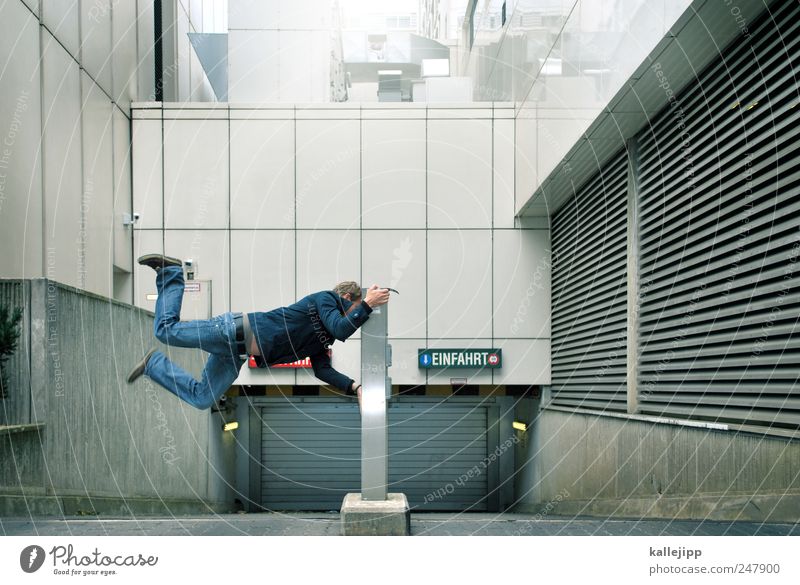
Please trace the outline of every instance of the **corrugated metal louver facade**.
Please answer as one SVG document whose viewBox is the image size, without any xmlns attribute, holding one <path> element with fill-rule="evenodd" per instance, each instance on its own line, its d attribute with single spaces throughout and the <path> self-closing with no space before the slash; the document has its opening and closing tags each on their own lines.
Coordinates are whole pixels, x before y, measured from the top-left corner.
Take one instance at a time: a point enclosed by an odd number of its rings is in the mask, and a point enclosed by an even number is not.
<svg viewBox="0 0 800 585">
<path fill-rule="evenodd" d="M 800 220 L 800 113 L 796 64 L 800 61 L 800 4 L 777 3 L 771 17 L 762 21 L 750 40 L 736 42 L 639 136 L 640 345 L 639 382 L 639 412 L 652 414 L 792 429 L 800 427 L 800 398 L 797 385 L 800 368 L 800 337 L 796 328 L 800 311 Z"/>
<path fill-rule="evenodd" d="M 626 376 L 637 386 L 627 407 L 639 414 L 719 422 L 742 428 L 795 436 L 800 426 L 800 333 L 800 138 L 800 97 L 797 66 L 800 61 L 800 3 L 775 1 L 745 37 L 741 36 L 663 109 L 629 144 L 632 164 L 623 150 L 552 217 L 553 265 L 552 405 L 626 411 Z M 625 351 L 627 318 L 635 329 L 639 355 Z M 626 296 L 627 286 L 638 286 L 638 307 Z M 626 273 L 631 257 L 639 272 Z M 626 246 L 632 246 L 638 256 L 630 256 Z"/>
<path fill-rule="evenodd" d="M 552 396 L 554 405 L 621 411 L 626 411 L 626 275 L 627 156 L 623 149 L 613 160 L 558 211 L 552 219 L 551 230 L 553 262 L 552 277 Z"/>
</svg>

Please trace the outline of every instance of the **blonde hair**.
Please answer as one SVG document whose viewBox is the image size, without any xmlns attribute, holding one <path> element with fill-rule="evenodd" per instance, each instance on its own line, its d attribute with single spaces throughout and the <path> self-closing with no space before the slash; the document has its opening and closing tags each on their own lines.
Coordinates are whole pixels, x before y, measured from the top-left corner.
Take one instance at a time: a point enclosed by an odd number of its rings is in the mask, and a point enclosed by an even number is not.
<svg viewBox="0 0 800 585">
<path fill-rule="evenodd" d="M 353 281 L 343 281 L 338 284 L 334 287 L 333 291 L 340 296 L 344 296 L 346 294 L 350 294 L 352 300 L 356 300 L 361 298 L 361 288 L 359 284 Z"/>
</svg>

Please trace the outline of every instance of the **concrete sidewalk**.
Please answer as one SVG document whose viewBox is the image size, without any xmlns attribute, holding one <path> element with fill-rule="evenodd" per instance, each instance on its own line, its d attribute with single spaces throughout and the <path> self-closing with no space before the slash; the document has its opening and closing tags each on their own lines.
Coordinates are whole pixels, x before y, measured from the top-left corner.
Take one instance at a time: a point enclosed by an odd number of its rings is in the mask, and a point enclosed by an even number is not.
<svg viewBox="0 0 800 585">
<path fill-rule="evenodd" d="M 55 518 L 0 518 L 0 533 L 7 536 L 24 535 L 49 536 L 161 536 L 165 535 L 220 536 L 254 535 L 269 536 L 340 535 L 340 519 L 338 513 L 262 513 L 179 517 L 95 518 L 77 517 Z M 453 514 L 432 513 L 428 514 L 412 514 L 411 533 L 416 536 L 435 535 L 534 536 L 587 535 L 644 536 L 696 536 L 800 535 L 800 525 L 794 524 L 675 520 L 612 520 L 550 516 L 543 519 L 523 514 L 497 514 L 475 513 Z"/>
</svg>

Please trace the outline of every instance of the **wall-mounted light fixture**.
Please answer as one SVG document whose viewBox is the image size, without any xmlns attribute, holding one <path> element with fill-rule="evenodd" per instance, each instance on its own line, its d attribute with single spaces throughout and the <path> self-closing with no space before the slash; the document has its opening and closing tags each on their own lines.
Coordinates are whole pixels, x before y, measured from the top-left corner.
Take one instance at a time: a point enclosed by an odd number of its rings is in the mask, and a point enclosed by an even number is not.
<svg viewBox="0 0 800 585">
<path fill-rule="evenodd" d="M 517 421 L 512 422 L 512 427 L 516 430 L 518 430 L 523 432 L 527 431 L 528 427 L 526 423 Z"/>
<path fill-rule="evenodd" d="M 238 429 L 239 425 L 239 423 L 235 421 L 232 422 L 226 423 L 225 423 L 223 427 L 223 431 L 232 431 Z"/>
</svg>

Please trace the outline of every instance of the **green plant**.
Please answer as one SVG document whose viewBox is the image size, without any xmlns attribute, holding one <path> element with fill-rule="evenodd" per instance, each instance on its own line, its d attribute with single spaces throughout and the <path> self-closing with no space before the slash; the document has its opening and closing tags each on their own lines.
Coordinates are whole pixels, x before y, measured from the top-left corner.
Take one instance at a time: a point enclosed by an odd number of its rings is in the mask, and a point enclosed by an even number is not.
<svg viewBox="0 0 800 585">
<path fill-rule="evenodd" d="M 22 308 L 16 308 L 11 310 L 7 307 L 0 307 L 0 399 L 7 398 L 7 374 L 4 367 L 5 363 L 16 350 L 19 336 L 19 332 L 18 327 L 22 317 Z"/>
</svg>

